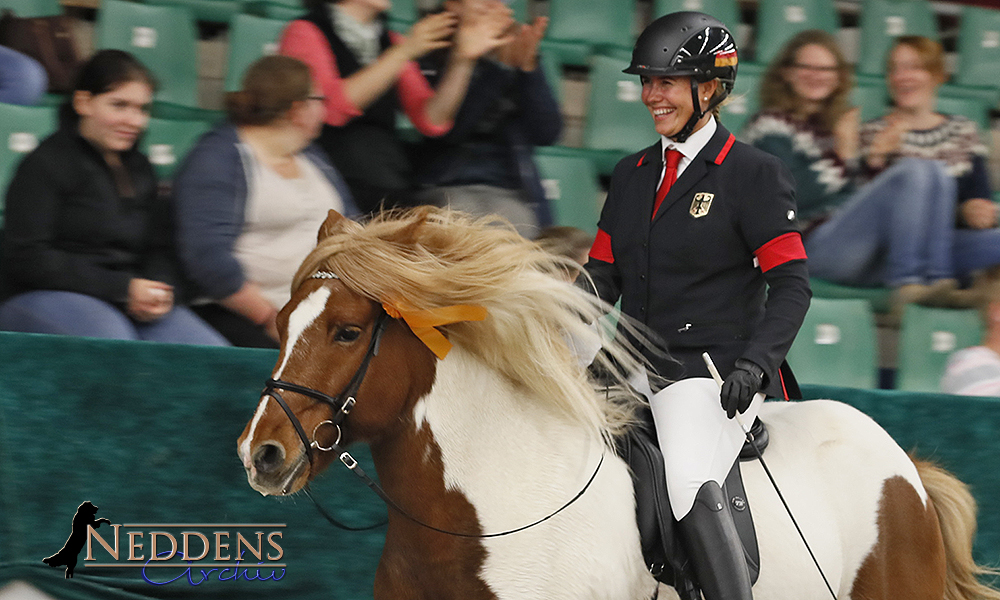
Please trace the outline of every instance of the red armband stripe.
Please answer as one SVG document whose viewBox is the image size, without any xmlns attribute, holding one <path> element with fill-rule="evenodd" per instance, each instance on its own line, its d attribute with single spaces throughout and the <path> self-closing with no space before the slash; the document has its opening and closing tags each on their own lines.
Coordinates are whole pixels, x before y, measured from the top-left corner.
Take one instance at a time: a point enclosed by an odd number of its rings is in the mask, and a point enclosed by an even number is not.
<svg viewBox="0 0 1000 600">
<path fill-rule="evenodd" d="M 611 245 L 611 238 L 605 231 L 598 229 L 597 235 L 588 256 L 594 259 L 609 263 L 614 263 L 614 258 Z"/>
<path fill-rule="evenodd" d="M 807 258 L 800 233 L 796 232 L 789 232 L 773 239 L 762 246 L 754 252 L 762 272 L 766 272 L 771 269 L 793 260 L 805 259 Z"/>
</svg>

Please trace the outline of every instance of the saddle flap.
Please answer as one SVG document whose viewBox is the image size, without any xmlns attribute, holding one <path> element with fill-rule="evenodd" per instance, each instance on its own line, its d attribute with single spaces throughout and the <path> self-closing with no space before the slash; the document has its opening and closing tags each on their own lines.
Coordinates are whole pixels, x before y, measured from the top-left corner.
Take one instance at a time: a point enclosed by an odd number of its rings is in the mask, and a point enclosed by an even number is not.
<svg viewBox="0 0 1000 600">
<path fill-rule="evenodd" d="M 679 541 L 667 491 L 663 457 L 651 426 L 645 423 L 634 427 L 619 441 L 619 454 L 629 465 L 632 476 L 636 505 L 636 521 L 639 529 L 643 556 L 647 566 L 658 581 L 676 588 L 689 587 L 693 578 L 688 557 Z M 760 559 L 752 516 L 740 474 L 739 461 L 758 457 L 757 453 L 748 441 L 726 479 L 722 489 L 729 502 L 727 508 L 733 516 L 751 575 L 751 581 L 755 582 L 759 574 Z M 762 454 L 768 443 L 767 428 L 757 419 L 751 428 L 756 447 Z"/>
</svg>

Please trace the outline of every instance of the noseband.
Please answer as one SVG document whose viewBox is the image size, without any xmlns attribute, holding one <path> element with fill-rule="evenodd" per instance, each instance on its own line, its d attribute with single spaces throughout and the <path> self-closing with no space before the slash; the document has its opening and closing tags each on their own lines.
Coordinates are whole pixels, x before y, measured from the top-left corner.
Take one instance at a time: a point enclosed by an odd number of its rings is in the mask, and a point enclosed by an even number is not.
<svg viewBox="0 0 1000 600">
<path fill-rule="evenodd" d="M 343 391 L 335 398 L 315 389 L 281 380 L 268 379 L 262 395 L 272 397 L 283 410 L 291 422 L 303 445 L 310 464 L 310 470 L 314 462 L 315 451 L 325 452 L 334 451 L 344 452 L 340 445 L 342 438 L 342 424 L 356 404 L 356 397 L 373 357 L 378 354 L 381 339 L 387 324 L 388 316 L 380 306 L 379 313 L 375 322 L 367 350 L 357 370 Z M 319 423 L 314 427 L 311 441 L 307 435 L 301 423 L 277 390 L 279 389 L 300 394 L 328 405 L 333 411 L 331 417 Z M 336 439 L 328 446 L 322 445 L 316 438 L 317 433 L 324 425 L 336 429 Z"/>
</svg>

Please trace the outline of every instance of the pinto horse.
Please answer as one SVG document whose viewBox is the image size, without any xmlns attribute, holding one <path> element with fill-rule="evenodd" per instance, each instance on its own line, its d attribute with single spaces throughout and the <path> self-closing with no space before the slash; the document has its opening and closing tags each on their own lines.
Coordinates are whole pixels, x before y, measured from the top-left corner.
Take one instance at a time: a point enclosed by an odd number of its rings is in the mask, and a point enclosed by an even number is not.
<svg viewBox="0 0 1000 600">
<path fill-rule="evenodd" d="M 374 583 L 375 599 L 650 599 L 659 586 L 643 563 L 629 468 L 614 452 L 614 437 L 630 424 L 639 401 L 625 386 L 596 389 L 576 356 L 601 333 L 587 325 L 609 307 L 565 281 L 565 264 L 509 230 L 447 210 L 426 208 L 380 216 L 364 226 L 332 213 L 320 230 L 319 243 L 295 275 L 292 298 L 278 316 L 281 351 L 266 392 L 237 444 L 251 486 L 265 496 L 295 493 L 338 458 L 351 464 L 342 448 L 356 442 L 368 443 L 384 493 L 400 510 L 390 510 L 384 548 Z M 770 428 L 767 463 L 838 599 L 869 600 L 1000 599 L 1000 594 L 977 581 L 985 571 L 971 560 L 976 506 L 965 485 L 944 471 L 908 457 L 878 425 L 855 409 L 834 401 L 766 402 L 759 416 Z M 826 599 L 831 595 L 758 461 L 740 465 L 758 531 L 761 564 L 754 597 L 764 600 Z M 642 366 L 637 352 L 613 340 L 604 344 L 618 377 Z M 491 536 L 548 518 L 510 535 Z M 661 585 L 660 598 L 672 595 Z"/>
</svg>

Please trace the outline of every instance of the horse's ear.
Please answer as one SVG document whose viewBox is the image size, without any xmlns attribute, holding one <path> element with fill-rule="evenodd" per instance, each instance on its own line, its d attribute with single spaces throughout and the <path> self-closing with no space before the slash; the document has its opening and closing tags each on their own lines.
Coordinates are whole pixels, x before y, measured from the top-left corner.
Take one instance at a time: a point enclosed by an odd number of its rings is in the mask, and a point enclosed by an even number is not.
<svg viewBox="0 0 1000 600">
<path fill-rule="evenodd" d="M 330 208 L 326 219 L 319 229 L 317 241 L 321 241 L 334 234 L 342 232 L 345 228 L 349 220 L 338 212 Z"/>
</svg>

